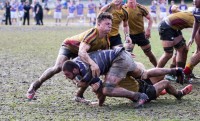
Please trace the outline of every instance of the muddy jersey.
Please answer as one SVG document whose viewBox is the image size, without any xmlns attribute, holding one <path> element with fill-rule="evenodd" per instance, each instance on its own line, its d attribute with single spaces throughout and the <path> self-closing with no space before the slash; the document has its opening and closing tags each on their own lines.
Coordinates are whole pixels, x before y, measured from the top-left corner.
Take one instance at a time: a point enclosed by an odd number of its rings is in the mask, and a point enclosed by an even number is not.
<svg viewBox="0 0 200 121">
<path fill-rule="evenodd" d="M 109 41 L 108 37 L 107 36 L 103 38 L 99 38 L 99 33 L 97 29 L 95 28 L 91 28 L 93 29 L 90 29 L 80 34 L 65 39 L 62 44 L 64 46 L 68 49 L 73 53 L 77 54 L 79 49 L 79 46 L 81 42 L 85 42 L 86 44 L 90 45 L 90 48 L 88 52 L 96 51 L 102 49 L 102 50 L 105 49 L 109 49 L 110 44 Z"/>
<path fill-rule="evenodd" d="M 194 21 L 194 17 L 191 12 L 186 12 L 186 11 L 184 12 L 180 12 L 172 14 L 171 14 L 165 19 L 169 22 L 167 22 L 173 29 L 177 30 L 181 30 L 185 28 L 192 28 L 193 26 Z"/>
<path fill-rule="evenodd" d="M 130 34 L 136 34 L 143 33 L 144 31 L 144 24 L 143 17 L 147 16 L 149 13 L 148 11 L 144 6 L 137 3 L 136 6 L 136 8 L 132 8 L 127 5 L 124 5 L 124 7 L 127 11 L 129 16 L 128 20 L 129 26 Z"/>
<path fill-rule="evenodd" d="M 123 8 L 119 10 L 117 9 L 116 8 L 115 4 L 113 4 L 111 3 L 105 11 L 106 12 L 108 12 L 112 14 L 113 18 L 112 24 L 112 28 L 109 34 L 109 36 L 115 36 L 119 34 L 119 27 L 121 22 L 123 21 L 127 21 L 128 19 L 128 15 L 127 11 Z"/>
<path fill-rule="evenodd" d="M 200 9 L 199 8 L 195 8 L 193 12 L 194 18 L 195 16 L 195 21 L 199 23 L 200 23 Z"/>
<path fill-rule="evenodd" d="M 113 61 L 123 49 L 124 48 L 116 48 L 118 49 L 110 50 L 106 50 L 93 52 L 89 54 L 90 58 L 99 66 L 100 71 L 100 75 L 104 75 L 108 72 L 110 67 L 111 67 Z M 82 74 L 78 76 L 81 76 L 81 80 L 90 83 L 88 84 L 93 84 L 101 80 L 98 78 L 93 78 L 92 76 L 92 72 L 90 68 L 90 65 L 84 62 L 79 58 L 81 57 L 78 57 L 72 60 L 77 63 L 80 69 L 80 73 Z"/>
</svg>

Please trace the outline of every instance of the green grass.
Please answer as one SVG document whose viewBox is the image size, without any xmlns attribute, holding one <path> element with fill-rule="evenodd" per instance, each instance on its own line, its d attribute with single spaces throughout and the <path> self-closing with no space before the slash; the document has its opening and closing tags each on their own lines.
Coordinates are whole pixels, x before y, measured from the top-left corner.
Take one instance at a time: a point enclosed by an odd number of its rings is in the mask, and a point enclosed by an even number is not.
<svg viewBox="0 0 200 121">
<path fill-rule="evenodd" d="M 61 73 L 44 83 L 37 93 L 38 99 L 34 101 L 29 102 L 25 97 L 26 92 L 30 84 L 40 76 L 44 70 L 53 65 L 57 56 L 60 45 L 65 38 L 79 33 L 89 28 L 87 27 L 52 27 L 44 26 L 40 27 L 36 26 L 23 27 L 5 26 L 1 26 L 0 31 L 1 35 L 0 40 L 0 111 L 0 120 L 30 120 L 38 121 L 45 120 L 84 120 L 82 121 L 91 120 L 135 120 L 139 121 L 160 120 L 165 121 L 172 120 L 176 121 L 183 120 L 200 120 L 200 100 L 199 87 L 200 85 L 199 80 L 195 80 L 193 92 L 189 95 L 185 96 L 182 101 L 177 101 L 174 97 L 167 95 L 159 97 L 157 100 L 145 105 L 145 107 L 141 109 L 133 109 L 134 104 L 127 99 L 115 98 L 107 98 L 105 106 L 101 107 L 93 107 L 71 101 L 77 89 L 71 82 L 65 79 Z M 156 56 L 157 60 L 164 53 L 158 35 L 157 29 L 153 29 L 151 38 L 152 50 Z M 140 48 L 136 46 L 134 52 L 136 56 L 135 60 L 143 62 L 147 69 L 153 67 Z M 92 100 L 96 100 L 96 97 L 89 88 L 85 93 L 85 97 Z M 191 29 L 182 31 L 187 41 L 191 34 Z M 200 75 L 199 66 L 198 64 L 194 71 L 195 74 Z M 195 49 L 195 43 L 189 52 L 189 58 Z M 182 88 L 184 86 L 173 83 L 178 89 Z M 165 66 L 169 67 L 170 62 Z"/>
</svg>

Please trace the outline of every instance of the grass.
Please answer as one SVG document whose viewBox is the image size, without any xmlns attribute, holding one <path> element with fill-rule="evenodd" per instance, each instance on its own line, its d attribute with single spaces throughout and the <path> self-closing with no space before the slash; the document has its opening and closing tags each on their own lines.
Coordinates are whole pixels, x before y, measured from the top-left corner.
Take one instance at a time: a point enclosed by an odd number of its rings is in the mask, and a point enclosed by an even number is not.
<svg viewBox="0 0 200 121">
<path fill-rule="evenodd" d="M 15 26 L 1 26 L 0 31 L 1 35 L 0 40 L 0 111 L 0 120 L 27 120 L 31 121 L 48 120 L 59 120 L 63 121 L 68 120 L 96 120 L 135 120 L 139 121 L 160 120 L 165 121 L 172 120 L 176 121 L 183 120 L 200 120 L 200 100 L 199 89 L 200 85 L 199 80 L 194 80 L 194 89 L 192 93 L 184 97 L 182 101 L 177 101 L 174 97 L 167 95 L 159 97 L 157 100 L 145 105 L 145 107 L 141 109 L 133 109 L 134 104 L 127 99 L 115 98 L 107 98 L 105 106 L 101 107 L 94 107 L 81 104 L 72 101 L 72 99 L 77 89 L 72 83 L 64 78 L 63 74 L 60 73 L 44 83 L 37 93 L 38 99 L 34 101 L 29 102 L 25 97 L 26 92 L 30 84 L 40 76 L 44 70 L 53 65 L 57 56 L 60 45 L 65 38 L 79 33 L 89 28 L 87 27 L 70 27 L 72 26 L 64 27 L 60 26 L 55 27 L 45 26 L 38 27 L 38 26 L 19 27 Z M 157 30 L 158 29 L 153 29 L 151 38 L 152 50 L 156 56 L 157 60 L 163 53 L 163 51 Z M 143 53 L 140 48 L 136 46 L 134 52 L 136 56 L 135 60 L 139 61 L 145 64 L 146 68 L 152 68 L 152 65 Z M 96 96 L 92 93 L 90 88 L 85 92 L 85 97 L 89 99 L 96 100 Z M 191 29 L 182 31 L 187 41 L 191 34 Z M 189 58 L 195 50 L 195 43 L 189 52 Z M 199 66 L 198 64 L 194 71 L 195 74 L 200 74 Z M 179 89 L 180 89 L 184 86 L 172 83 Z M 165 66 L 169 67 L 170 62 Z"/>
</svg>

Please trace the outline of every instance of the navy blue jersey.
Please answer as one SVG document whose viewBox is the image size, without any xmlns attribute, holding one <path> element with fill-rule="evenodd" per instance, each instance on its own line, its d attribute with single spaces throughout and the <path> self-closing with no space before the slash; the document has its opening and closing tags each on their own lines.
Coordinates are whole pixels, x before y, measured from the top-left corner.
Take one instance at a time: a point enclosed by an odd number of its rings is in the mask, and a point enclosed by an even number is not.
<svg viewBox="0 0 200 121">
<path fill-rule="evenodd" d="M 194 18 L 195 16 L 195 21 L 199 23 L 200 23 L 200 9 L 199 8 L 195 8 L 193 12 Z"/>
<path fill-rule="evenodd" d="M 89 54 L 90 58 L 99 66 L 100 70 L 100 75 L 102 75 L 106 74 L 109 70 L 109 69 L 111 66 L 113 61 L 118 55 L 122 50 L 125 50 L 122 48 L 116 48 L 118 49 L 110 50 L 104 50 L 93 52 Z M 81 60 L 80 57 L 78 57 L 73 60 L 73 61 L 77 63 L 80 68 L 81 75 L 79 76 L 81 76 L 81 80 L 87 82 L 89 82 L 89 84 L 93 84 L 101 80 L 97 77 L 98 78 L 93 78 L 92 76 L 92 72 L 90 68 L 89 64 L 86 63 Z"/>
</svg>

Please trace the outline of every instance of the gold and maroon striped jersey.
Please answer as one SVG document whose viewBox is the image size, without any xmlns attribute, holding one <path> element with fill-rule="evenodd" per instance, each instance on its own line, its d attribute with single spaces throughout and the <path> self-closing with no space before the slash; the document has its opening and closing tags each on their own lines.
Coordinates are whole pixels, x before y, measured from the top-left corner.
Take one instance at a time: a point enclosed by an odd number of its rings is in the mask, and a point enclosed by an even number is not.
<svg viewBox="0 0 200 121">
<path fill-rule="evenodd" d="M 119 27 L 121 22 L 123 21 L 127 21 L 128 19 L 128 14 L 126 10 L 124 8 L 120 9 L 116 9 L 116 5 L 112 3 L 107 7 L 108 8 L 104 11 L 107 12 L 108 12 L 112 14 L 113 18 L 112 24 L 112 28 L 109 34 L 109 36 L 115 36 L 119 34 Z"/>
<path fill-rule="evenodd" d="M 85 42 L 86 44 L 90 45 L 90 48 L 88 52 L 96 51 L 102 49 L 102 50 L 105 49 L 109 49 L 110 44 L 109 41 L 108 37 L 107 36 L 104 38 L 99 38 L 99 33 L 97 29 L 95 28 L 91 28 L 93 29 L 90 29 L 80 34 L 73 36 L 69 38 L 67 38 L 64 40 L 62 45 L 66 47 L 68 49 L 72 51 L 73 53 L 78 54 L 79 46 L 81 42 Z"/>
<path fill-rule="evenodd" d="M 181 30 L 185 28 L 192 28 L 193 26 L 194 21 L 194 17 L 192 13 L 191 12 L 183 11 L 184 12 L 179 12 L 172 14 L 169 15 L 166 19 L 166 20 L 171 27 L 176 30 Z"/>
<path fill-rule="evenodd" d="M 147 16 L 149 13 L 147 9 L 142 5 L 137 3 L 136 6 L 136 8 L 132 8 L 127 5 L 127 4 L 122 7 L 125 8 L 128 13 L 129 18 L 128 19 L 130 34 L 138 34 L 144 32 L 144 24 L 143 17 Z"/>
</svg>

